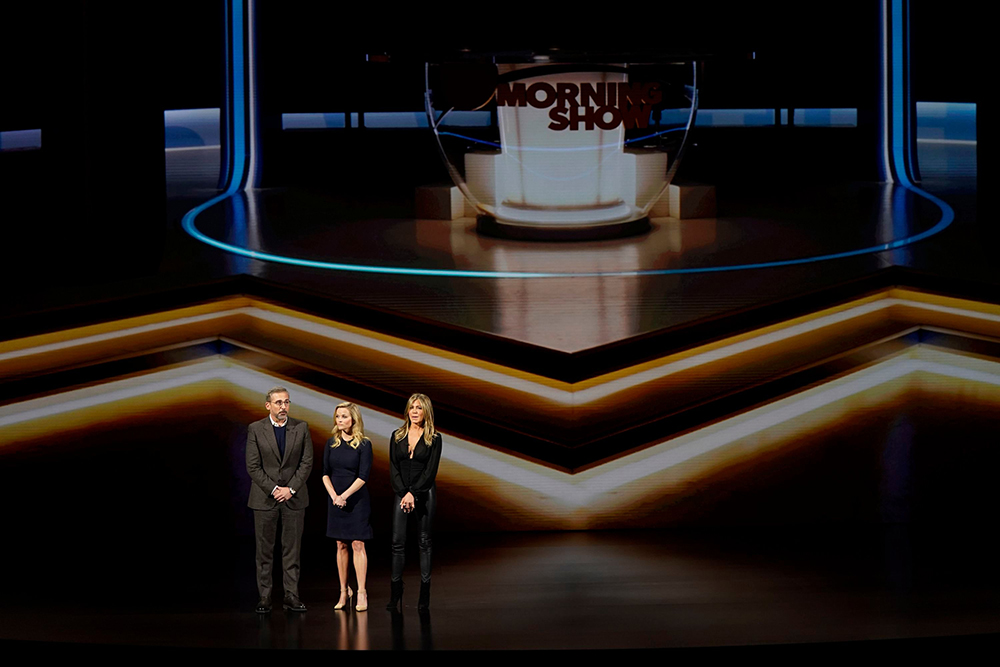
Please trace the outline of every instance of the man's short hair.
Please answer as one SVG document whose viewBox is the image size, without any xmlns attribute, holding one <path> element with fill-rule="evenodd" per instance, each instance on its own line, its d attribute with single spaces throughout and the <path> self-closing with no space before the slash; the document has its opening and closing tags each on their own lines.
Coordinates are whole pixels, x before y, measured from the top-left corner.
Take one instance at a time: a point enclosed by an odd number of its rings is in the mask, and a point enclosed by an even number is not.
<svg viewBox="0 0 1000 667">
<path fill-rule="evenodd" d="M 273 395 L 277 393 L 289 393 L 287 389 L 283 387 L 279 386 L 275 386 L 268 391 L 266 395 L 266 402 L 270 403 Z"/>
</svg>

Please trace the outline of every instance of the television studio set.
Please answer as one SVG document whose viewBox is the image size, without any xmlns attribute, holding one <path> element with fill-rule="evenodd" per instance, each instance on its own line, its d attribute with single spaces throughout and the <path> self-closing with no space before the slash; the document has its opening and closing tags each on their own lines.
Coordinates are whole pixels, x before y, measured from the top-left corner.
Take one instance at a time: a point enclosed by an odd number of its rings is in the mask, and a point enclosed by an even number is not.
<svg viewBox="0 0 1000 667">
<path fill-rule="evenodd" d="M 180 0 L 131 4 L 80 0 L 5 5 L 0 133 L 0 203 L 9 291 L 0 318 L 0 472 L 18 502 L 4 510 L 0 646 L 8 654 L 181 659 L 296 653 L 326 660 L 330 650 L 487 651 L 636 651 L 701 656 L 954 655 L 1000 646 L 999 499 L 989 478 L 1000 465 L 1000 225 L 978 181 L 995 157 L 989 23 L 978 3 L 884 0 L 808 3 L 671 2 L 632 7 L 383 6 L 260 0 Z"/>
</svg>

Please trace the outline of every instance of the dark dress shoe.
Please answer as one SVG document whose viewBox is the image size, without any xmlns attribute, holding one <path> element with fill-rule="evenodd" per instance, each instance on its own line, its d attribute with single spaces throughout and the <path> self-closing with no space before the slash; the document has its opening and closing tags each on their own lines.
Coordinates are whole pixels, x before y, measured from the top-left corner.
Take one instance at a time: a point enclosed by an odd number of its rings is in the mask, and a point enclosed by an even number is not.
<svg viewBox="0 0 1000 667">
<path fill-rule="evenodd" d="M 289 595 L 284 598 L 283 605 L 284 609 L 296 612 L 305 612 L 308 610 L 298 597 L 294 595 Z"/>
<path fill-rule="evenodd" d="M 255 612 L 258 614 L 266 614 L 271 612 L 271 602 L 269 598 L 260 598 L 256 607 Z"/>
</svg>

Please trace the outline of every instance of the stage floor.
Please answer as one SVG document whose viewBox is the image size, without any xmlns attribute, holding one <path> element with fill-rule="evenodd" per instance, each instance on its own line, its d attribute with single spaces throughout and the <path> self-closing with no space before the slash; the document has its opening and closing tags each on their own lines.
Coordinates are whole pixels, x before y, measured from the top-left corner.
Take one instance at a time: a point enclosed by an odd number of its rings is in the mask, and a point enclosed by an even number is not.
<svg viewBox="0 0 1000 667">
<path fill-rule="evenodd" d="M 158 585 L 156 572 L 103 580 L 106 594 L 80 596 L 71 588 L 40 587 L 33 596 L 5 601 L 0 611 L 0 639 L 151 647 L 335 649 L 620 649 L 818 643 L 1000 633 L 1000 588 L 994 543 L 977 531 L 956 528 L 917 532 L 899 526 L 874 529 L 760 527 L 742 530 L 484 534 L 438 536 L 431 611 L 421 616 L 415 608 L 419 574 L 408 565 L 403 614 L 388 612 L 387 544 L 370 542 L 369 612 L 333 611 L 339 588 L 330 544 L 307 542 L 303 563 L 302 597 L 310 611 L 300 615 L 278 609 L 263 618 L 253 613 L 253 541 L 192 546 L 191 561 L 176 565 L 189 581 L 179 588 Z M 225 550 L 232 569 L 207 568 L 199 570 L 194 563 L 199 549 Z M 130 563 L 122 574 L 140 574 L 141 564 Z"/>
</svg>

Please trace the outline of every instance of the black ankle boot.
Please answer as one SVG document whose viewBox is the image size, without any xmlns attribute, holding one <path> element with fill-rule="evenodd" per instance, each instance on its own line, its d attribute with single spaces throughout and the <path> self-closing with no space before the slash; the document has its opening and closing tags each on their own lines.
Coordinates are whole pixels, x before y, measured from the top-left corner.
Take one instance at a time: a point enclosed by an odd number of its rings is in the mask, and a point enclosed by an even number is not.
<svg viewBox="0 0 1000 667">
<path fill-rule="evenodd" d="M 402 580 L 398 581 L 390 581 L 391 587 L 390 600 L 386 607 L 388 610 L 394 610 L 398 608 L 401 603 L 404 585 Z"/>
<path fill-rule="evenodd" d="M 421 583 L 418 601 L 418 610 L 425 610 L 429 609 L 430 593 L 430 582 L 421 581 Z"/>
</svg>

